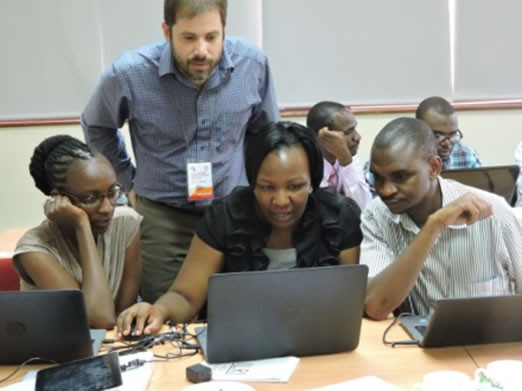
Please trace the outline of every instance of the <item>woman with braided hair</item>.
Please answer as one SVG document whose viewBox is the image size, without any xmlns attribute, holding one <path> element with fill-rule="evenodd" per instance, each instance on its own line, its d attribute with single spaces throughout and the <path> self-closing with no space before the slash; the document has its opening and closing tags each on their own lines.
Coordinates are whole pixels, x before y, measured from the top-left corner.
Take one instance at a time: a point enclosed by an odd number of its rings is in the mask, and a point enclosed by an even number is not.
<svg viewBox="0 0 522 391">
<path fill-rule="evenodd" d="M 93 153 L 86 144 L 70 136 L 58 135 L 46 139 L 35 148 L 29 168 L 37 188 L 49 197 L 44 204 L 45 220 L 38 226 L 28 231 L 20 240 L 14 253 L 14 264 L 21 276 L 21 290 L 42 289 L 81 289 L 84 295 L 90 327 L 97 328 L 113 328 L 118 313 L 136 302 L 141 274 L 139 226 L 142 218 L 132 208 L 115 206 L 123 188 L 116 182 L 116 175 L 109 161 L 100 154 Z"/>
</svg>

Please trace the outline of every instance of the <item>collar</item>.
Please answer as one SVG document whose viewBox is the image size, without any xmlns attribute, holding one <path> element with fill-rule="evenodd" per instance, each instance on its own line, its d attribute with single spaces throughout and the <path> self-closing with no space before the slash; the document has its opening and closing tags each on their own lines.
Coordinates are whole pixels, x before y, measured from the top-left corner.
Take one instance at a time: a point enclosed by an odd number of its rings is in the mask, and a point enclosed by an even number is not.
<svg viewBox="0 0 522 391">
<path fill-rule="evenodd" d="M 234 69 L 234 64 L 232 60 L 230 55 L 229 40 L 225 39 L 223 42 L 223 50 L 221 58 L 218 66 L 220 70 L 232 72 Z"/>
<path fill-rule="evenodd" d="M 159 64 L 158 72 L 158 76 L 161 77 L 167 74 L 171 74 L 175 73 L 175 69 L 173 57 L 169 41 L 165 41 L 160 57 Z"/>
<path fill-rule="evenodd" d="M 451 184 L 451 182 L 449 182 L 445 179 L 440 176 L 439 175 L 438 180 L 441 192 L 442 200 L 442 207 L 444 207 L 455 200 L 459 197 L 459 195 Z"/>
<path fill-rule="evenodd" d="M 337 160 L 335 161 L 333 165 L 327 160 L 323 158 L 323 179 L 327 181 L 328 181 L 332 168 L 334 168 L 338 173 L 339 171 L 339 164 Z"/>
</svg>

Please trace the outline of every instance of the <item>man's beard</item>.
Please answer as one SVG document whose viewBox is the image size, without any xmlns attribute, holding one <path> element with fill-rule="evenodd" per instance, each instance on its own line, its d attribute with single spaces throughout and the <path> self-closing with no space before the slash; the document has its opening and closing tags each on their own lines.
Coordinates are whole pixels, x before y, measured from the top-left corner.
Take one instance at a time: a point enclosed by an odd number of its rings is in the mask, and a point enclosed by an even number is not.
<svg viewBox="0 0 522 391">
<path fill-rule="evenodd" d="M 190 80 L 195 84 L 199 86 L 203 85 L 210 77 L 214 71 L 218 64 L 220 57 L 216 60 L 207 57 L 201 56 L 194 56 L 186 60 L 181 59 L 177 54 L 173 46 L 171 44 L 171 49 L 173 54 L 173 58 L 179 71 Z M 204 70 L 191 70 L 190 65 L 193 63 L 203 63 L 208 64 L 208 68 Z"/>
</svg>

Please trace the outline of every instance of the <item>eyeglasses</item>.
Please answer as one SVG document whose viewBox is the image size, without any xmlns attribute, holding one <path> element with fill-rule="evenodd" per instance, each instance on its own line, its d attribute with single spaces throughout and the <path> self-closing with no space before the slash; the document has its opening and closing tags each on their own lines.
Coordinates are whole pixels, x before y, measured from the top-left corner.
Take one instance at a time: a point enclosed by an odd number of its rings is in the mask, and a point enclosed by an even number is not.
<svg viewBox="0 0 522 391">
<path fill-rule="evenodd" d="M 452 143 L 456 143 L 460 141 L 463 137 L 463 136 L 462 132 L 458 129 L 455 131 L 448 135 L 445 133 L 435 130 L 433 130 L 433 133 L 437 142 L 438 143 L 442 143 L 448 140 Z"/>
<path fill-rule="evenodd" d="M 123 194 L 123 188 L 121 184 L 116 184 L 111 188 L 107 194 L 99 194 L 91 193 L 81 196 L 76 196 L 70 193 L 66 192 L 61 193 L 71 198 L 75 202 L 84 206 L 88 208 L 97 209 L 100 207 L 103 202 L 104 198 L 107 198 L 112 205 L 115 206 L 118 200 Z"/>
</svg>

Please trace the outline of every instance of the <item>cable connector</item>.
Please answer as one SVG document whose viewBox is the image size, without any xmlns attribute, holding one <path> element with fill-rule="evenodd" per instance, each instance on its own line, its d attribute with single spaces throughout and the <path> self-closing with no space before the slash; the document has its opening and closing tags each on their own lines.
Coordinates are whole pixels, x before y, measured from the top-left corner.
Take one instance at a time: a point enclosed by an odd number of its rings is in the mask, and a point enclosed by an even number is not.
<svg viewBox="0 0 522 391">
<path fill-rule="evenodd" d="M 134 359 L 125 364 L 121 365 L 120 366 L 121 371 L 124 372 L 128 370 L 136 369 L 136 368 L 140 367 L 146 363 L 147 361 L 140 359 Z"/>
</svg>

